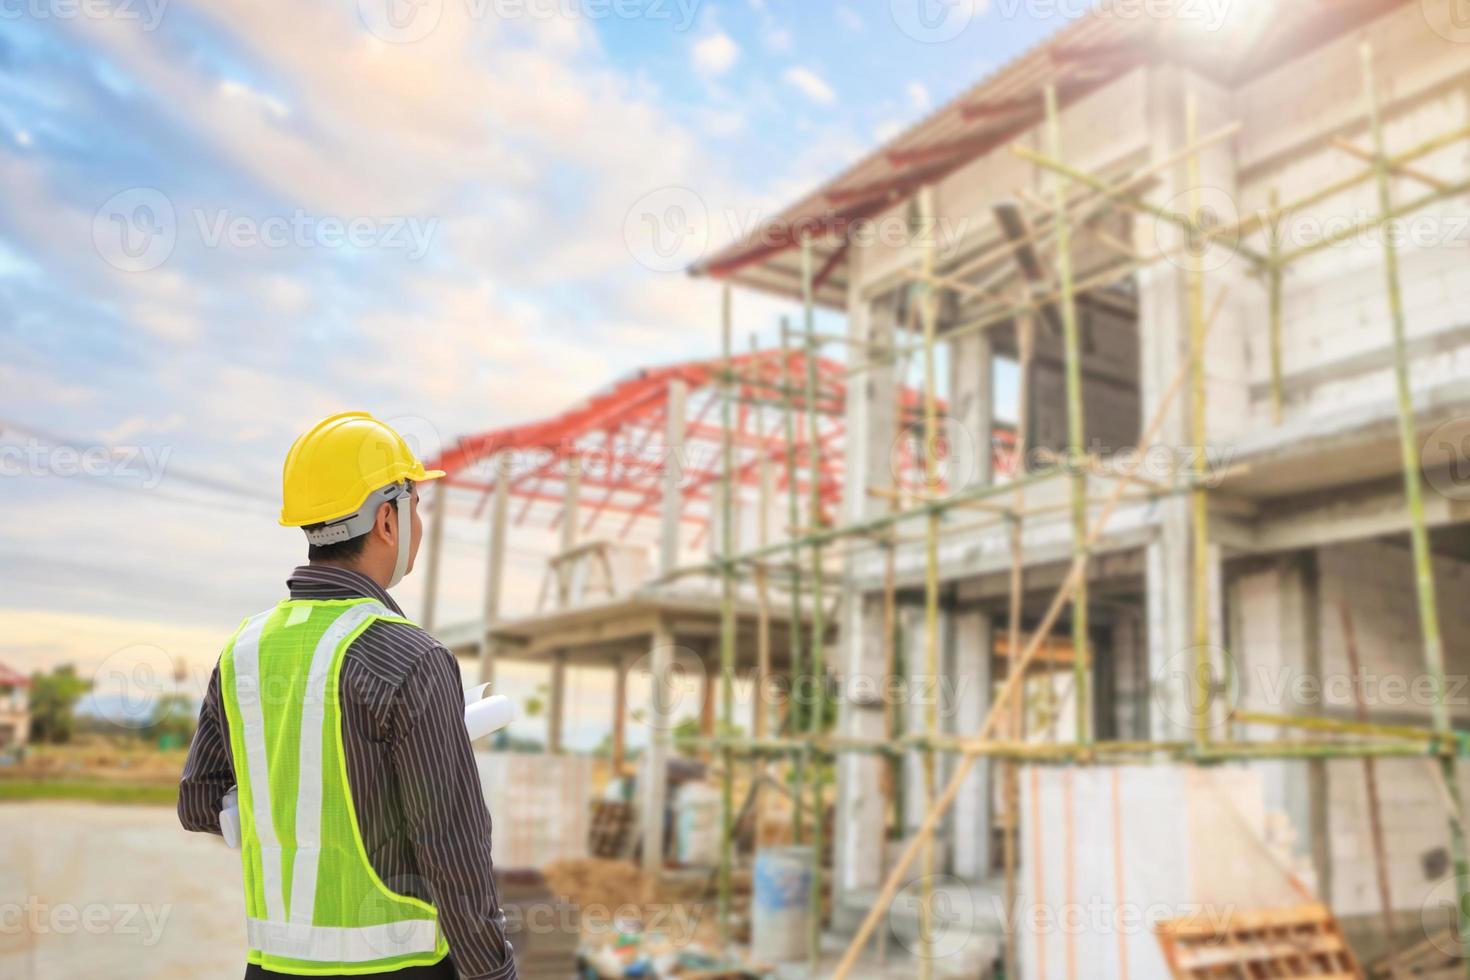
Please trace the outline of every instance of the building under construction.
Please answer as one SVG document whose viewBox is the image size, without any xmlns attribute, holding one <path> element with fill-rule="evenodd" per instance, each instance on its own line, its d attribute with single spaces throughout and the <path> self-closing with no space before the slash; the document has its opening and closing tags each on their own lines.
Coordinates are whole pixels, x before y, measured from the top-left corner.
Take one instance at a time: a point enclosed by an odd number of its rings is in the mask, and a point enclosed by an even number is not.
<svg viewBox="0 0 1470 980">
<path fill-rule="evenodd" d="M 967 936 L 990 937 L 1009 977 L 1358 976 L 1363 962 L 1407 949 L 1463 976 L 1453 925 L 1470 877 L 1460 816 L 1470 624 L 1460 597 L 1470 577 L 1464 448 L 1470 431 L 1470 322 L 1465 311 L 1470 206 L 1470 34 L 1450 0 L 1233 3 L 1219 24 L 1173 12 L 1100 11 L 1075 22 L 692 270 L 724 284 L 725 351 L 717 360 L 655 371 L 592 401 L 555 431 L 468 437 L 436 464 L 489 501 L 493 532 L 485 616 L 463 639 L 489 672 L 498 656 L 606 665 L 621 677 L 641 657 L 654 678 L 654 731 L 639 789 L 644 864 L 662 860 L 663 760 L 674 751 L 668 675 L 678 654 L 702 663 L 704 734 L 681 747 L 710 754 L 724 785 L 718 916 L 727 925 L 733 872 L 744 860 L 736 772 L 782 773 L 815 865 L 830 851 L 831 930 L 854 938 L 837 976 L 907 913 L 920 921 L 915 951 L 925 972 L 946 956 L 937 910 L 968 902 Z M 543 609 L 525 617 L 501 615 L 498 564 L 511 496 L 547 507 L 564 530 Z M 1177 913 L 1150 929 L 1038 930 L 1005 910 L 1085 903 L 1101 895 L 1116 910 L 1162 901 Z M 781 348 L 739 352 L 728 328 L 735 287 L 780 294 L 806 306 Z M 694 469 L 657 465 L 590 482 L 585 461 L 603 446 L 682 448 L 697 439 L 708 449 Z M 657 525 L 657 563 L 577 537 L 600 514 Z M 737 675 L 765 691 L 777 674 L 816 699 L 756 697 L 750 723 L 733 716 Z M 494 461 L 525 447 L 555 447 L 536 467 L 494 473 Z M 813 876 L 813 964 L 821 963 L 821 867 Z M 845 336 L 817 332 L 818 307 L 846 314 Z M 1185 920 L 1199 904 L 1233 910 L 1207 927 Z M 552 748 L 563 697 L 553 681 Z"/>
</svg>

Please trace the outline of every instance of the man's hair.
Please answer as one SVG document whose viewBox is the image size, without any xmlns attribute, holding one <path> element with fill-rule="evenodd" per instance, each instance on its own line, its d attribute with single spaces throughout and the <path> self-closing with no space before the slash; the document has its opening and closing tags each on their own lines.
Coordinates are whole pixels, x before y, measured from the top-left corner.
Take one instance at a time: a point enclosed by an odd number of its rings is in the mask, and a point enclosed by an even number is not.
<svg viewBox="0 0 1470 980">
<path fill-rule="evenodd" d="M 308 560 L 315 561 L 343 562 L 355 560 L 361 556 L 371 531 L 349 539 L 325 545 L 308 544 Z"/>
</svg>

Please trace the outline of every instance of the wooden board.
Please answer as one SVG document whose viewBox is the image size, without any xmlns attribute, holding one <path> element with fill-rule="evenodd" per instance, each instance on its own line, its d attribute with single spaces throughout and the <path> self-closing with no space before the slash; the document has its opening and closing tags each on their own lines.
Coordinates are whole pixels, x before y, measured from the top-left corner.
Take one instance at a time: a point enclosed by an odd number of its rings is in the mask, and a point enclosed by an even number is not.
<svg viewBox="0 0 1470 980">
<path fill-rule="evenodd" d="M 1252 980 L 1256 978 L 1329 978 L 1333 980 L 1363 980 L 1364 974 L 1330 910 L 1314 903 L 1281 908 L 1235 910 L 1222 921 L 1210 916 L 1192 916 L 1160 923 L 1154 930 L 1172 975 L 1177 980 Z"/>
</svg>

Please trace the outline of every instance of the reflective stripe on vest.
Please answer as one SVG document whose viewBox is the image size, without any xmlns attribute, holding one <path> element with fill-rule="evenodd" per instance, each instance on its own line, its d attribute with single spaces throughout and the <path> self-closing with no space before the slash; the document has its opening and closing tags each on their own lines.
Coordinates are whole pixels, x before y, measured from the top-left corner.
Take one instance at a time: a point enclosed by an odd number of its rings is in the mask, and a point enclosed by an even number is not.
<svg viewBox="0 0 1470 980">
<path fill-rule="evenodd" d="M 290 600 L 245 622 L 221 658 L 221 692 L 232 727 L 231 744 L 243 807 L 248 799 L 249 822 L 242 821 L 242 859 L 246 879 L 247 929 L 251 961 L 277 972 L 307 974 L 327 972 L 378 973 L 436 961 L 448 952 L 433 905 L 387 888 L 369 862 L 355 818 L 340 737 L 341 696 L 337 683 L 348 643 L 374 619 L 409 622 L 374 600 Z"/>
<path fill-rule="evenodd" d="M 269 920 L 283 921 L 283 885 L 281 875 L 281 848 L 273 823 L 267 764 L 264 721 L 258 670 L 259 640 L 266 621 L 276 611 L 272 610 L 249 619 L 234 645 L 235 692 L 241 718 L 255 829 L 262 853 L 261 872 Z"/>
<path fill-rule="evenodd" d="M 438 938 L 436 922 L 429 920 L 415 920 L 356 928 L 312 926 L 308 924 L 273 922 L 247 918 L 247 938 L 249 947 L 274 956 L 321 962 L 362 963 L 393 956 L 434 952 Z"/>
</svg>

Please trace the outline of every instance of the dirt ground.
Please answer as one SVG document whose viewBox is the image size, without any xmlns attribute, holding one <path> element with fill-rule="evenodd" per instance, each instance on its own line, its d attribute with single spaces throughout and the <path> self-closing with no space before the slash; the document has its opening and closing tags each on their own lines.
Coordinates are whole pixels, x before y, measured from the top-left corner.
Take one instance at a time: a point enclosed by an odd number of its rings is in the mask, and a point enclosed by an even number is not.
<svg viewBox="0 0 1470 980">
<path fill-rule="evenodd" d="M 11 980 L 69 980 L 81 977 L 166 980 L 238 978 L 244 973 L 243 903 L 238 855 L 212 836 L 189 834 L 179 828 L 172 807 L 112 806 L 83 803 L 19 803 L 0 805 L 0 976 Z"/>
<path fill-rule="evenodd" d="M 216 838 L 182 832 L 171 807 L 48 802 L 0 804 L 0 976 L 8 980 L 71 980 L 94 977 L 121 980 L 212 980 L 242 977 L 244 968 L 243 904 L 238 857 Z M 914 976 L 914 964 L 898 951 L 884 967 L 864 961 L 861 976 L 889 980 Z M 844 944 L 830 937 L 821 975 L 834 967 Z M 805 966 L 794 964 L 777 976 L 804 977 Z"/>
</svg>

